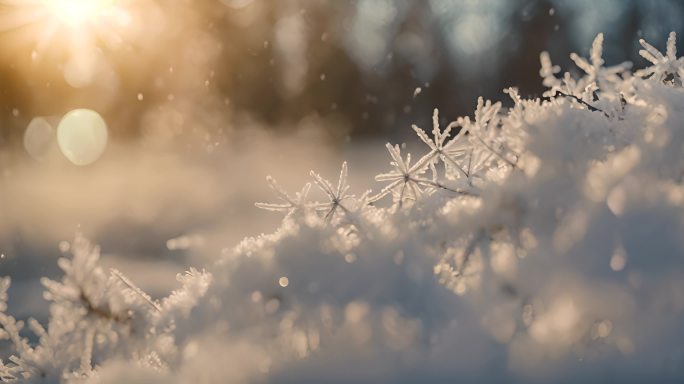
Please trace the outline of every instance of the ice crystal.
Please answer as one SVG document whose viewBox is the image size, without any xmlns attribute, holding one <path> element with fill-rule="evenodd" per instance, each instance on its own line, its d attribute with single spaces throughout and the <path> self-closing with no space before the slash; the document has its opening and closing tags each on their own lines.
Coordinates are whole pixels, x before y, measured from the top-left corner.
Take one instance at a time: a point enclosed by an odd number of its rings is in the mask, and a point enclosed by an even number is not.
<svg viewBox="0 0 684 384">
<path fill-rule="evenodd" d="M 317 210 L 324 212 L 324 219 L 327 221 L 331 221 L 338 210 L 348 214 L 349 210 L 345 205 L 344 202 L 354 199 L 354 195 L 348 194 L 350 187 L 347 183 L 348 171 L 347 163 L 343 162 L 336 188 L 327 180 L 323 178 L 318 174 L 313 171 L 310 172 L 311 177 L 314 179 L 314 183 L 325 193 L 329 201 L 325 203 L 320 203 L 315 206 Z"/>
<path fill-rule="evenodd" d="M 667 41 L 665 54 L 662 53 L 653 46 L 641 38 L 639 42 L 644 49 L 640 50 L 639 53 L 642 57 L 649 61 L 652 65 L 636 72 L 637 76 L 647 77 L 654 76 L 659 81 L 666 82 L 664 81 L 674 82 L 679 85 L 684 77 L 684 58 L 677 58 L 676 45 L 676 32 L 671 32 Z"/>
<path fill-rule="evenodd" d="M 282 212 L 286 212 L 286 217 L 292 216 L 294 213 L 303 212 L 309 207 L 307 204 L 306 200 L 311 187 L 310 183 L 305 184 L 301 191 L 296 193 L 294 197 L 290 196 L 287 192 L 278 185 L 275 179 L 268 175 L 267 180 L 271 189 L 275 192 L 277 196 L 284 203 L 255 203 L 256 207 L 267 210 Z"/>
</svg>

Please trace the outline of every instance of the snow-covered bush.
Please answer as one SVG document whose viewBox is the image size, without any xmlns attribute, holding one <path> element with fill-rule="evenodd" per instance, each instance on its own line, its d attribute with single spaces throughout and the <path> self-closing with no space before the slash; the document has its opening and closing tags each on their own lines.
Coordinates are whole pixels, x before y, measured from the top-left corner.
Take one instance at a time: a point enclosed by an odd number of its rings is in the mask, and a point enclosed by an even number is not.
<svg viewBox="0 0 684 384">
<path fill-rule="evenodd" d="M 641 53 L 653 65 L 632 73 L 630 64 L 604 67 L 601 34 L 596 38 L 588 60 L 573 53 L 572 58 L 585 75 L 577 79 L 566 73 L 560 78 L 547 53 L 541 54 L 541 75 L 548 90 L 541 99 L 523 99 L 514 88 L 504 91 L 514 100 L 511 108 L 480 99 L 474 114 L 443 126 L 435 110 L 432 133 L 412 127 L 426 147 L 423 156 L 402 155 L 402 146 L 387 144 L 392 169 L 375 177 L 384 187 L 355 195 L 347 182 L 348 165 L 344 163 L 336 185 L 313 171 L 310 176 L 327 201 L 310 200 L 311 183 L 293 197 L 268 177 L 279 203 L 258 203 L 257 207 L 285 213 L 277 232 L 244 240 L 205 272 L 193 270 L 179 277 L 182 287 L 161 301 L 152 299 L 116 270 L 108 274 L 97 264 L 98 250 L 79 237 L 71 244 L 72 257 L 59 260 L 65 275 L 61 282 L 43 280 L 52 313 L 46 328 L 33 319 L 27 322 L 36 337 L 32 343 L 21 334 L 22 322 L 5 313 L 9 278 L 0 280 L 0 338 L 8 338 L 14 346 L 14 355 L 0 365 L 0 379 L 11 382 L 95 382 L 99 383 L 198 382 L 475 382 L 684 381 L 684 87 L 684 59 L 675 57 L 675 35 L 671 33 L 664 56 L 645 41 Z"/>
</svg>

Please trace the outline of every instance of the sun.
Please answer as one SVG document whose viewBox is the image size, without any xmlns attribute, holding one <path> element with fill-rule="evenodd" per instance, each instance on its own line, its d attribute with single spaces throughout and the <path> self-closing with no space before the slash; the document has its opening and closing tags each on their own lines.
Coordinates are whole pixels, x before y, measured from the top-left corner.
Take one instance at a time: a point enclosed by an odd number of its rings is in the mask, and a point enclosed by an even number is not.
<svg viewBox="0 0 684 384">
<path fill-rule="evenodd" d="M 101 17 L 105 17 L 109 10 L 114 5 L 112 1 L 106 0 L 46 0 L 46 5 L 47 9 L 54 20 L 65 26 L 73 28 L 78 28 L 95 21 Z"/>
<path fill-rule="evenodd" d="M 8 61 L 14 59 L 10 51 L 17 51 L 24 55 L 29 52 L 33 68 L 58 68 L 63 74 L 65 80 L 71 87 L 80 88 L 90 85 L 97 77 L 98 71 L 107 69 L 104 52 L 112 53 L 127 45 L 130 40 L 130 34 L 134 26 L 131 11 L 132 0 L 0 0 L 0 48 Z"/>
<path fill-rule="evenodd" d="M 37 52 L 49 48 L 72 48 L 76 40 L 81 46 L 83 41 L 88 41 L 92 43 L 99 41 L 109 44 L 121 40 L 120 36 L 130 25 L 131 18 L 128 6 L 131 0 L 0 0 L 0 33 L 6 38 L 11 38 L 19 42 L 33 41 Z"/>
</svg>

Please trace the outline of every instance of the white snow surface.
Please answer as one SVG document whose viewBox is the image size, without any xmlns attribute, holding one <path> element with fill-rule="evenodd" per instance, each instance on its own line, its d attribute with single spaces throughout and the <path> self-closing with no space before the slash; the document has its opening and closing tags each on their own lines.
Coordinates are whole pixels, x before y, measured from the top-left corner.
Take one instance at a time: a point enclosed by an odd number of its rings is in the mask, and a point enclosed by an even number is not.
<svg viewBox="0 0 684 384">
<path fill-rule="evenodd" d="M 597 37 L 588 61 L 574 54 L 573 59 L 586 74 L 579 78 L 558 74 L 547 54 L 542 54 L 542 76 L 548 89 L 544 99 L 523 99 L 514 88 L 506 90 L 515 105 L 506 110 L 497 102 L 479 100 L 475 114 L 443 125 L 436 110 L 432 133 L 413 127 L 425 149 L 415 157 L 388 143 L 392 170 L 375 178 L 387 187 L 367 192 L 348 184 L 348 174 L 355 171 L 345 163 L 336 182 L 312 170 L 312 182 L 296 194 L 287 192 L 269 177 L 275 200 L 257 205 L 286 216 L 275 232 L 243 240 L 205 270 L 193 269 L 177 276 L 179 288 L 160 300 L 150 297 L 117 270 L 106 271 L 99 263 L 99 250 L 78 234 L 59 263 L 64 275 L 61 281 L 43 280 L 51 311 L 48 324 L 27 320 L 32 339 L 6 308 L 9 278 L 0 279 L 0 336 L 14 345 L 12 356 L 0 362 L 0 381 L 36 383 L 264 383 L 645 382 L 684 382 L 684 87 L 684 59 L 676 57 L 674 34 L 670 35 L 665 55 L 643 41 L 642 55 L 654 65 L 634 72 L 625 64 L 606 68 L 601 58 L 602 36 Z M 322 189 L 324 202 L 307 197 L 312 189 Z"/>
</svg>

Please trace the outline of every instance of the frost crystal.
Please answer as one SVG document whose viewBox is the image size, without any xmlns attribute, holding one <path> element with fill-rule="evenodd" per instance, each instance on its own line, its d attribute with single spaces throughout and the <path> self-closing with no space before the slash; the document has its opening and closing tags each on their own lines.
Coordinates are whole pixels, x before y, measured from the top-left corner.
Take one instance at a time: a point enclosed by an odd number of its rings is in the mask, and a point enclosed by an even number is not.
<svg viewBox="0 0 684 384">
<path fill-rule="evenodd" d="M 338 210 L 348 214 L 349 210 L 343 203 L 343 202 L 354 199 L 354 195 L 348 194 L 350 187 L 347 183 L 348 170 L 346 161 L 342 165 L 338 181 L 337 187 L 333 187 L 331 183 L 313 171 L 309 172 L 313 178 L 316 185 L 325 193 L 329 200 L 327 203 L 320 203 L 316 205 L 316 209 L 324 212 L 324 219 L 327 221 L 331 221 Z"/>
<path fill-rule="evenodd" d="M 3 381 L 56 382 L 79 378 L 84 379 L 94 375 L 93 361 L 103 361 L 123 354 L 133 359 L 153 353 L 159 358 L 173 359 L 175 347 L 171 344 L 157 350 L 151 349 L 155 342 L 164 339 L 170 340 L 169 327 L 171 319 L 182 320 L 205 292 L 210 276 L 193 270 L 188 273 L 204 282 L 199 289 L 190 284 L 191 279 L 183 278 L 183 288 L 175 292 L 160 305 L 119 272 L 114 270 L 108 275 L 99 265 L 99 249 L 93 246 L 78 233 L 71 245 L 71 257 L 60 258 L 58 262 L 65 275 L 60 282 L 45 278 L 40 281 L 46 288 L 44 296 L 50 303 L 50 318 L 47 329 L 34 319 L 30 318 L 27 323 L 39 342 L 35 346 L 19 334 L 25 324 L 4 313 L 6 293 L 9 283 L 9 278 L 0 279 L 0 340 L 3 335 L 12 341 L 16 355 L 10 357 L 11 364 L 5 366 L 0 360 L 0 377 Z M 181 311 L 180 316 L 175 316 L 178 308 L 188 308 Z"/>
<path fill-rule="evenodd" d="M 286 218 L 298 212 L 305 211 L 308 207 L 306 200 L 311 187 L 309 183 L 305 184 L 301 191 L 297 193 L 295 197 L 291 197 L 287 192 L 278 185 L 274 178 L 268 175 L 267 180 L 271 189 L 275 192 L 277 196 L 283 203 L 279 204 L 275 203 L 255 203 L 256 207 L 267 210 L 274 211 L 286 212 Z"/>
<path fill-rule="evenodd" d="M 684 77 L 684 58 L 677 58 L 676 53 L 676 36 L 675 32 L 671 32 L 667 41 L 665 56 L 654 47 L 643 39 L 638 42 L 645 48 L 639 51 L 640 55 L 653 64 L 652 66 L 643 69 L 636 72 L 637 76 L 647 77 L 654 76 L 658 81 L 667 82 L 672 82 L 681 85 Z"/>
</svg>

